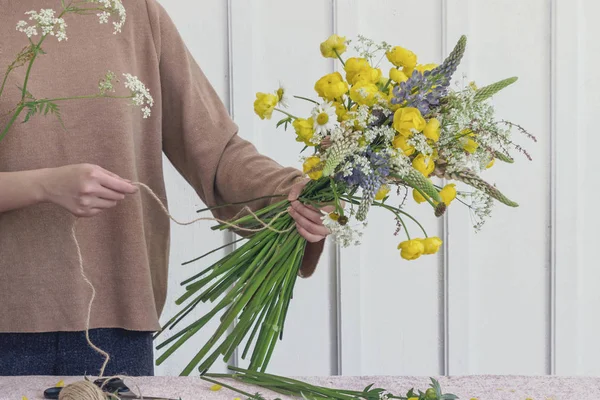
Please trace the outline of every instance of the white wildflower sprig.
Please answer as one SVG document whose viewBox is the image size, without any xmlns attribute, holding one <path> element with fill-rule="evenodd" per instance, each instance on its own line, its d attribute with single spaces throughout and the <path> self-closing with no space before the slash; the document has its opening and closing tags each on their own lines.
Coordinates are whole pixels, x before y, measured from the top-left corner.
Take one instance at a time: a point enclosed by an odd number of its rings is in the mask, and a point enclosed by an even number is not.
<svg viewBox="0 0 600 400">
<path fill-rule="evenodd" d="M 67 25 L 64 19 L 56 17 L 56 12 L 52 9 L 42 9 L 38 12 L 34 10 L 24 13 L 29 16 L 29 21 L 33 21 L 34 23 L 30 25 L 27 21 L 22 20 L 17 23 L 16 30 L 25 33 L 28 38 L 31 38 L 40 34 L 44 36 L 48 35 L 56 37 L 58 41 L 68 40 L 66 33 L 66 29 Z"/>
<path fill-rule="evenodd" d="M 143 116 L 143 118 L 148 118 L 151 114 L 151 108 L 154 104 L 154 100 L 149 91 L 143 83 L 137 77 L 127 73 L 124 73 L 125 79 L 126 77 L 125 87 L 131 91 L 132 95 L 132 104 L 141 108 Z"/>
<path fill-rule="evenodd" d="M 100 81 L 98 87 L 99 87 L 99 91 L 101 95 L 104 95 L 108 92 L 115 92 L 113 82 L 116 78 L 116 76 L 112 71 L 108 71 L 106 75 Z"/>
<path fill-rule="evenodd" d="M 431 156 L 433 152 L 432 147 L 428 144 L 427 139 L 422 133 L 416 133 L 407 140 L 407 144 L 413 147 L 420 153 L 426 156 Z"/>
<path fill-rule="evenodd" d="M 366 227 L 367 223 L 365 222 L 358 224 L 353 225 L 355 226 L 350 225 L 349 221 L 343 225 L 336 220 L 332 218 L 330 214 L 323 212 L 322 218 L 323 224 L 331 233 L 331 235 L 335 242 L 340 244 L 341 247 L 348 247 L 354 245 L 360 245 L 360 240 L 364 233 L 358 228 L 362 227 Z"/>
<path fill-rule="evenodd" d="M 117 20 L 113 22 L 114 34 L 121 33 L 124 25 L 126 21 L 126 11 L 123 5 L 121 0 L 87 0 L 92 3 L 100 4 L 105 10 L 97 14 L 100 24 L 107 24 L 109 21 L 111 16 L 114 16 Z"/>
</svg>

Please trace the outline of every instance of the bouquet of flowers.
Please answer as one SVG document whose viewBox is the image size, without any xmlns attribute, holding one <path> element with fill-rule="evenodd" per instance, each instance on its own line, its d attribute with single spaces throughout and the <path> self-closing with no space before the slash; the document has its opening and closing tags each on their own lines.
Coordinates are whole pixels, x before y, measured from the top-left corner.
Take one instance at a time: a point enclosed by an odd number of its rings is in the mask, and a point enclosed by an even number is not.
<svg viewBox="0 0 600 400">
<path fill-rule="evenodd" d="M 285 110 L 290 97 L 284 87 L 270 93 L 257 93 L 253 109 L 261 119 L 271 119 L 274 111 L 284 114 L 276 126 L 293 127 L 297 138 L 311 152 L 303 158 L 303 170 L 311 179 L 298 200 L 316 208 L 328 204 L 336 209 L 330 213 L 323 213 L 323 221 L 341 246 L 358 245 L 370 208 L 377 207 L 390 211 L 406 238 L 397 245 L 402 259 L 411 260 L 438 252 L 442 242 L 439 237 L 429 237 L 424 227 L 400 205 L 389 204 L 389 193 L 392 187 L 411 192 L 415 201 L 429 206 L 439 218 L 456 198 L 472 209 L 476 218 L 475 227 L 479 229 L 490 212 L 494 200 L 511 207 L 518 205 L 479 175 L 497 161 L 512 163 L 511 149 L 530 155 L 510 139 L 513 128 L 535 140 L 519 125 L 496 118 L 490 97 L 515 82 L 517 78 L 509 78 L 484 87 L 471 84 L 454 87 L 452 78 L 463 56 L 467 41 L 464 35 L 441 65 L 417 63 L 417 56 L 408 49 L 383 43 L 379 44 L 360 36 L 356 48 L 360 56 L 342 59 L 350 41 L 334 34 L 320 45 L 322 56 L 339 59 L 345 73 L 335 72 L 320 78 L 314 86 L 318 100 L 297 96 L 293 97 L 314 103 L 311 115 L 302 119 Z M 288 200 L 282 200 L 256 212 L 212 228 L 220 231 L 234 226 L 258 230 L 233 252 L 185 281 L 186 291 L 176 304 L 186 304 L 163 328 L 162 332 L 176 328 L 199 303 L 218 300 L 212 310 L 159 344 L 157 349 L 166 349 L 158 359 L 158 364 L 163 362 L 221 311 L 220 324 L 208 342 L 202 346 L 181 374 L 187 375 L 197 367 L 204 373 L 220 355 L 227 361 L 238 346 L 245 342 L 242 358 L 252 349 L 249 369 L 265 371 L 278 340 L 282 338 L 287 313 L 306 243 L 295 228 L 294 221 L 286 211 L 290 204 Z M 373 61 L 384 54 L 393 66 L 387 78 Z M 472 192 L 457 192 L 456 181 L 472 187 Z M 443 186 L 435 184 L 430 178 L 440 178 L 448 183 Z M 411 223 L 419 230 L 417 234 L 411 232 Z"/>
</svg>

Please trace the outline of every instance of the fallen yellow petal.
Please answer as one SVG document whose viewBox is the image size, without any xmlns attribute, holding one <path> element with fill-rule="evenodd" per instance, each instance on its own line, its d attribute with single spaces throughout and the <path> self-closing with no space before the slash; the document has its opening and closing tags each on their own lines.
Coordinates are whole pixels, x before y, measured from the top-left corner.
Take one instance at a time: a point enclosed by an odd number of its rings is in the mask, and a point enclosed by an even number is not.
<svg viewBox="0 0 600 400">
<path fill-rule="evenodd" d="M 24 396 L 22 396 L 22 400 L 28 400 L 28 398 Z"/>
<path fill-rule="evenodd" d="M 60 380 L 55 386 L 55 387 L 59 387 L 61 388 L 65 386 L 63 385 L 65 385 L 63 380 Z"/>
<path fill-rule="evenodd" d="M 210 390 L 213 391 L 218 391 L 222 389 L 222 386 L 217 384 L 213 384 L 215 385 L 211 386 Z"/>
</svg>

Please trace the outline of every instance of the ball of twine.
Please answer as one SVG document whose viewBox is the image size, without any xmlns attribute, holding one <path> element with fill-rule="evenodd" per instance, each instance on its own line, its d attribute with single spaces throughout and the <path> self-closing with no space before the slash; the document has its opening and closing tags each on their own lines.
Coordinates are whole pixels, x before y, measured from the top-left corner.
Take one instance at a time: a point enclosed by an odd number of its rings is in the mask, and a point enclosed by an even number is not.
<svg viewBox="0 0 600 400">
<path fill-rule="evenodd" d="M 106 400 L 106 396 L 100 388 L 96 385 L 89 381 L 83 380 L 68 385 L 63 388 L 60 392 L 59 396 L 59 400 Z"/>
</svg>

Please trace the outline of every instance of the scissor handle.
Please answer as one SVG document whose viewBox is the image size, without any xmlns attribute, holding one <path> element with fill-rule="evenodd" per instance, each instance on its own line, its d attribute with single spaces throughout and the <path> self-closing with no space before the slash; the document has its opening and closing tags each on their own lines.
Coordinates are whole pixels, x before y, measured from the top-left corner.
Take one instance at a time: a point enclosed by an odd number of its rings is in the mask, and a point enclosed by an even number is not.
<svg viewBox="0 0 600 400">
<path fill-rule="evenodd" d="M 121 378 L 116 377 L 114 378 L 100 378 L 94 381 L 94 384 L 101 388 L 104 391 L 112 393 L 126 393 L 130 392 L 130 390 Z"/>
<path fill-rule="evenodd" d="M 62 389 L 62 387 L 51 387 L 53 388 L 49 388 L 44 391 L 44 398 L 47 399 L 59 399 L 59 395 Z"/>
</svg>

